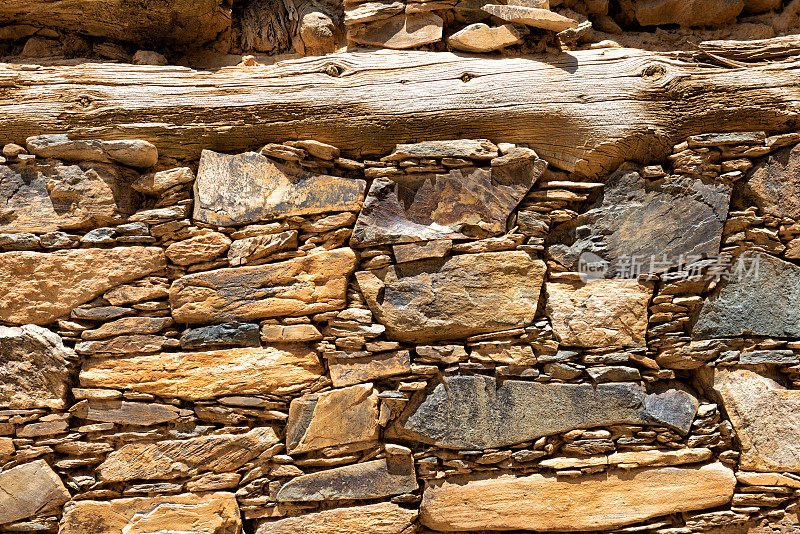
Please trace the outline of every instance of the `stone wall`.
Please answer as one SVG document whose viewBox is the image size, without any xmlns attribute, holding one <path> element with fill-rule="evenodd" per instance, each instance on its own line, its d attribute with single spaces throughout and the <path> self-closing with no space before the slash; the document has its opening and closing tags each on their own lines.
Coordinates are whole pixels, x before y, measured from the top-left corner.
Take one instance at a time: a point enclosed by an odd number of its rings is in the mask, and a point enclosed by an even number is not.
<svg viewBox="0 0 800 534">
<path fill-rule="evenodd" d="M 800 265 L 800 134 L 745 133 L 690 136 L 664 161 L 629 163 L 591 183 L 548 166 L 532 149 L 507 143 L 465 139 L 402 145 L 378 160 L 349 159 L 335 147 L 311 140 L 287 142 L 236 155 L 205 150 L 199 161 L 175 161 L 142 140 L 73 140 L 63 136 L 38 136 L 4 148 L 0 181 L 0 532 L 270 534 L 381 534 L 563 531 L 666 534 L 797 533 L 800 489 Z"/>
</svg>

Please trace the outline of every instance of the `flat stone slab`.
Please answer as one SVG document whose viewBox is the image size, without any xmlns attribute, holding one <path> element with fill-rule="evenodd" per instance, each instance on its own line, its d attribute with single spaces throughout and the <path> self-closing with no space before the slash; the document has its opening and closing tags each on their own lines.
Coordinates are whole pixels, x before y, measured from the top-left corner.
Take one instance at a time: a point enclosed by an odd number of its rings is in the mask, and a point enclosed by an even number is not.
<svg viewBox="0 0 800 534">
<path fill-rule="evenodd" d="M 507 21 L 524 24 L 533 27 L 558 32 L 579 26 L 578 22 L 572 19 L 546 9 L 531 7 L 512 5 L 507 5 L 487 4 L 480 9 L 494 16 Z"/>
<path fill-rule="evenodd" d="M 524 476 L 507 475 L 478 477 L 474 476 L 455 477 L 429 482 L 424 491 L 419 518 L 424 526 L 442 532 L 456 532 L 484 530 L 560 531 L 579 532 L 610 530 L 659 516 L 680 512 L 705 509 L 727 504 L 731 501 L 736 483 L 733 471 L 718 462 L 697 468 L 666 467 L 628 470 L 611 470 L 597 474 L 566 478 L 539 474 Z"/>
<path fill-rule="evenodd" d="M 699 403 L 693 395 L 681 389 L 666 389 L 648 394 L 641 384 L 633 382 L 606 383 L 595 386 L 591 384 L 544 383 L 515 380 L 498 382 L 495 378 L 481 375 L 446 376 L 428 395 L 406 408 L 399 420 L 387 430 L 387 437 L 397 436 L 447 448 L 473 450 L 503 447 L 574 429 L 621 424 L 667 426 L 683 434 L 689 431 Z"/>
<path fill-rule="evenodd" d="M 178 279 L 172 285 L 169 292 L 173 318 L 178 322 L 191 324 L 233 321 L 245 321 L 264 318 L 313 314 L 345 308 L 346 302 L 346 292 L 349 276 L 356 268 L 356 256 L 352 249 L 341 248 L 275 263 L 246 267 L 227 268 L 191 274 Z"/>
<path fill-rule="evenodd" d="M 464 338 L 474 334 L 512 329 L 530 324 L 535 315 L 546 265 L 521 251 L 507 251 L 460 255 L 445 259 L 434 259 L 405 263 L 377 270 L 356 272 L 356 279 L 368 305 L 377 320 L 386 327 L 389 338 L 405 341 L 427 341 Z"/>
<path fill-rule="evenodd" d="M 90 399 L 82 401 L 70 409 L 72 416 L 91 421 L 108 422 L 124 425 L 150 426 L 177 420 L 180 415 L 180 409 L 173 406 L 154 403 L 131 402 L 113 399 L 109 400 Z"/>
<path fill-rule="evenodd" d="M 418 514 L 415 510 L 410 510 L 391 503 L 383 502 L 376 504 L 339 508 L 263 523 L 256 529 L 256 534 L 295 534 L 303 532 L 312 532 L 316 534 L 403 534 L 410 528 Z"/>
<path fill-rule="evenodd" d="M 502 26 L 491 27 L 483 23 L 476 23 L 468 26 L 449 36 L 447 41 L 450 46 L 458 50 L 482 53 L 494 51 L 523 42 L 524 33 L 520 31 L 511 24 L 502 25 Z"/>
<path fill-rule="evenodd" d="M 62 160 L 80 162 L 114 162 L 133 167 L 144 168 L 151 167 L 157 162 L 158 156 L 157 148 L 150 142 L 142 140 L 96 140 L 92 139 L 80 140 L 69 139 L 68 134 L 46 134 L 26 138 L 26 146 L 29 152 L 41 158 L 52 158 Z"/>
<path fill-rule="evenodd" d="M 394 352 L 374 353 L 369 356 L 356 358 L 352 357 L 340 358 L 333 357 L 329 359 L 329 370 L 332 382 L 335 387 L 343 387 L 364 382 L 411 373 L 411 360 L 409 351 L 404 350 Z"/>
<path fill-rule="evenodd" d="M 104 249 L 93 248 L 57 251 L 52 253 L 29 252 L 25 251 L 0 253 L 0 320 L 18 324 L 31 323 L 41 325 L 50 323 L 62 316 L 68 316 L 72 309 L 94 299 L 110 289 L 164 269 L 167 263 L 162 248 L 133 246 Z"/>
<path fill-rule="evenodd" d="M 495 144 L 486 139 L 471 140 L 467 139 L 428 141 L 406 144 L 398 144 L 390 155 L 384 158 L 387 161 L 400 161 L 408 159 L 437 158 L 460 158 L 487 161 L 499 156 L 499 149 Z"/>
<path fill-rule="evenodd" d="M 800 144 L 776 152 L 770 155 L 751 169 L 749 178 L 744 185 L 744 194 L 753 200 L 763 213 L 780 218 L 784 217 L 795 218 L 800 217 Z"/>
<path fill-rule="evenodd" d="M 196 400 L 232 395 L 286 394 L 298 391 L 321 376 L 324 370 L 316 353 L 303 343 L 259 348 L 237 348 L 225 350 L 165 353 L 86 360 L 79 376 L 82 387 L 112 388 L 147 393 L 163 397 Z"/>
<path fill-rule="evenodd" d="M 194 218 L 206 223 L 225 226 L 244 224 L 296 215 L 307 215 L 335 211 L 356 211 L 360 209 L 366 185 L 366 181 L 318 174 L 303 170 L 298 167 L 279 164 L 261 154 L 250 152 L 234 155 L 222 154 L 203 149 L 194 186 L 195 197 Z"/>
<path fill-rule="evenodd" d="M 746 0 L 652 0 L 645 2 L 635 2 L 633 6 L 636 18 L 642 26 L 678 24 L 682 27 L 721 25 L 730 22 L 735 22 L 736 18 L 742 11 L 746 4 Z"/>
<path fill-rule="evenodd" d="M 413 14 L 401 14 L 382 20 L 350 27 L 347 36 L 350 41 L 360 44 L 395 49 L 406 49 L 437 42 L 442 39 L 443 19 L 432 12 Z"/>
<path fill-rule="evenodd" d="M 56 509 L 68 501 L 71 497 L 58 475 L 54 472 L 44 460 L 37 460 L 0 472 L 0 504 L 0 524 L 6 524 L 33 516 L 40 512 L 46 512 Z"/>
</svg>

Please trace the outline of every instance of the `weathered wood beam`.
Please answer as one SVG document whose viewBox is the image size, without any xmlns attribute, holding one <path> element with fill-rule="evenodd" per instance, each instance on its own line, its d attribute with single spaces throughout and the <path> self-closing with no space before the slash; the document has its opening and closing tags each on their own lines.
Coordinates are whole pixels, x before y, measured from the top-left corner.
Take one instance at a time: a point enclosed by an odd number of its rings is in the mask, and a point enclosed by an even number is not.
<svg viewBox="0 0 800 534">
<path fill-rule="evenodd" d="M 653 160 L 662 157 L 673 144 L 689 135 L 712 131 L 766 130 L 773 133 L 797 127 L 800 114 L 800 62 L 767 64 L 737 69 L 717 67 L 667 54 L 628 49 L 601 49 L 538 57 L 492 58 L 445 53 L 382 51 L 341 54 L 283 62 L 274 66 L 229 68 L 209 73 L 186 68 L 101 64 L 60 67 L 0 66 L 0 141 L 22 142 L 28 135 L 65 132 L 75 137 L 140 138 L 154 142 L 163 154 L 179 157 L 196 157 L 202 148 L 239 151 L 275 141 L 312 138 L 339 146 L 352 156 L 389 152 L 396 143 L 435 139 L 480 138 L 528 144 L 553 165 L 588 176 L 609 171 L 624 159 Z"/>
</svg>

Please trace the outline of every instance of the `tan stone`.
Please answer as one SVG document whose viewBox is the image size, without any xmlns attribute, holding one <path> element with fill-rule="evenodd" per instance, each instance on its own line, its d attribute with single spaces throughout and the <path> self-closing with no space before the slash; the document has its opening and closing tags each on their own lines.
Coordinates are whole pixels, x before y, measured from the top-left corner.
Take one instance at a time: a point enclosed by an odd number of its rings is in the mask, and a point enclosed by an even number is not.
<svg viewBox="0 0 800 534">
<path fill-rule="evenodd" d="M 733 472 L 718 462 L 698 468 L 665 467 L 652 469 L 646 468 L 627 471 L 613 470 L 597 474 L 565 479 L 539 474 L 524 476 L 507 475 L 480 477 L 456 477 L 427 483 L 420 509 L 422 524 L 434 530 L 449 532 L 476 530 L 591 531 L 613 529 L 667 514 L 715 507 L 731 502 L 736 482 Z"/>
<path fill-rule="evenodd" d="M 236 497 L 232 493 L 218 492 L 204 495 L 187 494 L 152 497 L 139 497 L 109 500 L 104 502 L 85 500 L 76 501 L 67 506 L 60 527 L 59 534 L 87 534 L 89 528 L 92 534 L 152 534 L 156 533 L 193 534 L 241 534 L 242 528 Z"/>
<path fill-rule="evenodd" d="M 480 9 L 501 19 L 511 22 L 519 23 L 538 28 L 558 32 L 579 26 L 577 21 L 546 9 L 522 6 L 487 4 Z"/>
<path fill-rule="evenodd" d="M 334 509 L 263 523 L 257 529 L 256 534 L 293 534 L 304 533 L 325 534 L 403 534 L 410 528 L 417 515 L 416 510 L 409 510 L 387 502 L 369 505 Z"/>
<path fill-rule="evenodd" d="M 44 460 L 37 460 L 0 472 L 0 518 L 0 525 L 26 518 L 41 512 L 51 511 L 59 507 L 70 499 L 70 495 L 59 477 Z"/>
<path fill-rule="evenodd" d="M 409 352 L 405 350 L 401 351 L 379 354 L 374 354 L 367 357 L 357 358 L 338 358 L 334 357 L 329 360 L 329 371 L 334 387 L 344 387 L 363 382 L 367 382 L 393 376 L 408 374 L 411 372 L 411 364 Z"/>
<path fill-rule="evenodd" d="M 178 340 L 158 335 L 135 335 L 122 335 L 103 340 L 89 341 L 83 341 L 76 344 L 75 348 L 75 352 L 82 355 L 101 354 L 133 354 L 154 353 L 163 350 L 168 347 L 173 348 L 179 346 Z"/>
<path fill-rule="evenodd" d="M 298 391 L 321 376 L 323 369 L 315 352 L 301 343 L 292 345 L 257 348 L 237 348 L 222 350 L 180 353 L 167 353 L 86 361 L 80 374 L 80 382 L 83 387 L 96 387 L 124 389 L 162 396 L 194 400 L 230 395 L 286 394 Z"/>
<path fill-rule="evenodd" d="M 165 440 L 154 443 L 130 443 L 111 453 L 98 468 L 100 478 L 105 481 L 122 481 L 136 479 L 170 479 L 192 475 L 197 472 L 210 471 L 219 473 L 234 471 L 251 459 L 258 456 L 279 441 L 273 429 L 268 427 L 257 427 L 244 434 L 219 434 L 181 440 Z"/>
<path fill-rule="evenodd" d="M 297 237 L 299 233 L 295 230 L 272 234 L 260 235 L 237 240 L 233 242 L 228 251 L 227 257 L 231 266 L 238 266 L 253 262 L 259 259 L 265 258 L 274 253 L 286 250 L 292 250 L 297 248 L 298 244 Z"/>
<path fill-rule="evenodd" d="M 227 251 L 231 244 L 231 240 L 224 234 L 217 232 L 211 232 L 181 241 L 169 245 L 166 250 L 166 255 L 169 260 L 178 265 L 188 265 L 213 260 Z"/>
<path fill-rule="evenodd" d="M 85 330 L 81 334 L 81 338 L 87 340 L 97 340 L 119 335 L 132 334 L 155 334 L 172 325 L 173 321 L 171 317 L 126 317 L 102 324 L 98 329 Z"/>
<path fill-rule="evenodd" d="M 537 360 L 532 348 L 530 345 L 514 345 L 508 344 L 487 342 L 474 346 L 470 354 L 470 358 L 483 362 L 491 362 L 510 365 L 526 366 L 535 365 Z"/>
<path fill-rule="evenodd" d="M 523 39 L 524 34 L 512 25 L 508 24 L 496 27 L 491 27 L 483 23 L 476 23 L 468 26 L 448 37 L 447 41 L 450 46 L 455 49 L 469 52 L 489 52 L 499 50 L 506 47 L 521 43 Z"/>
<path fill-rule="evenodd" d="M 778 473 L 765 473 L 759 472 L 737 471 L 736 476 L 739 482 L 746 485 L 767 486 L 781 486 L 800 489 L 800 480 L 795 478 L 791 478 L 785 475 Z"/>
<path fill-rule="evenodd" d="M 570 469 L 600 466 L 625 466 L 625 468 L 644 467 L 669 466 L 703 462 L 709 460 L 712 456 L 712 450 L 705 448 L 688 448 L 668 451 L 652 450 L 617 452 L 609 455 L 578 457 L 558 457 L 545 459 L 540 462 L 538 466 L 553 469 Z"/>
<path fill-rule="evenodd" d="M 137 281 L 132 284 L 123 285 L 106 292 L 103 296 L 112 305 L 119 306 L 136 303 L 147 300 L 151 300 L 164 298 L 169 295 L 169 289 L 166 279 L 152 277 Z"/>
<path fill-rule="evenodd" d="M 437 15 L 429 12 L 416 14 L 399 14 L 387 19 L 351 27 L 348 33 L 348 39 L 356 43 L 395 49 L 405 49 L 440 41 L 442 37 L 443 19 Z"/>
<path fill-rule="evenodd" d="M 260 335 L 263 342 L 270 343 L 307 342 L 322 340 L 323 336 L 315 326 L 311 324 L 283 325 L 267 325 L 262 326 Z"/>
<path fill-rule="evenodd" d="M 287 422 L 286 441 L 287 451 L 291 454 L 303 453 L 327 447 L 367 441 L 377 440 L 379 434 L 378 419 L 378 396 L 371 384 L 363 384 L 334 390 L 319 394 L 306 396 L 292 401 Z"/>
<path fill-rule="evenodd" d="M 150 195 L 159 195 L 163 193 L 174 186 L 192 182 L 194 179 L 194 174 L 190 168 L 186 167 L 176 168 L 143 175 L 131 184 L 134 190 Z"/>
<path fill-rule="evenodd" d="M 72 407 L 70 411 L 74 417 L 92 421 L 109 422 L 126 425 L 132 425 L 149 426 L 176 420 L 179 416 L 180 410 L 174 406 L 151 403 L 130 402 L 112 399 L 108 400 L 99 400 L 89 399 L 81 402 Z"/>
<path fill-rule="evenodd" d="M 554 332 L 562 345 L 584 347 L 635 347 L 644 346 L 648 319 L 647 309 L 652 293 L 651 287 L 635 280 L 612 280 L 598 279 L 586 283 L 552 282 L 546 284 L 547 296 L 547 311 L 551 318 Z"/>
<path fill-rule="evenodd" d="M 129 282 L 165 268 L 166 261 L 161 248 L 135 246 L 106 249 L 87 249 L 67 250 L 50 253 L 28 252 L 8 252 L 0 254 L 0 320 L 15 323 L 47 324 L 62 316 L 68 315 L 73 308 L 99 296 L 112 287 Z"/>
</svg>

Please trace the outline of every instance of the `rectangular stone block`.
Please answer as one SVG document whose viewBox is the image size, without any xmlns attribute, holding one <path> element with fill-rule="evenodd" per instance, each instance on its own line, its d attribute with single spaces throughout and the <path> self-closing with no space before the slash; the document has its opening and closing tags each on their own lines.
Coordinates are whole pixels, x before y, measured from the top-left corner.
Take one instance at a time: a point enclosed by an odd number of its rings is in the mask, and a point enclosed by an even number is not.
<svg viewBox="0 0 800 534">
<path fill-rule="evenodd" d="M 0 472 L 0 525 L 27 518 L 39 513 L 53 510 L 59 507 L 70 499 L 70 495 L 59 477 L 44 460 L 37 460 Z"/>
</svg>

